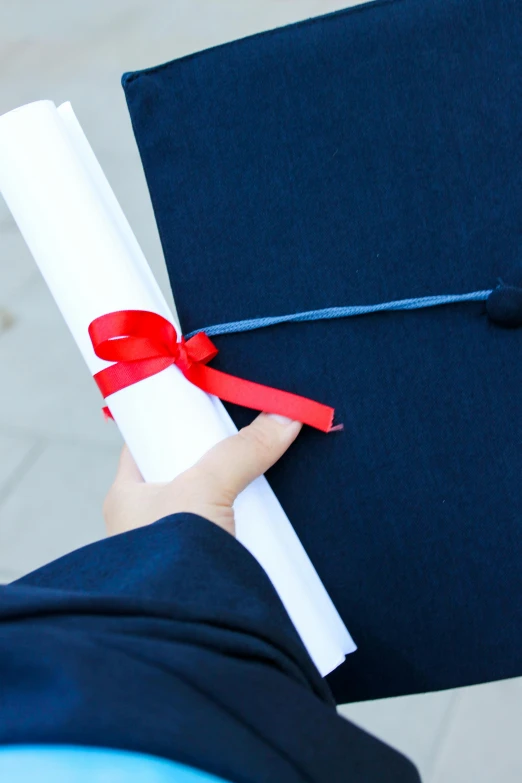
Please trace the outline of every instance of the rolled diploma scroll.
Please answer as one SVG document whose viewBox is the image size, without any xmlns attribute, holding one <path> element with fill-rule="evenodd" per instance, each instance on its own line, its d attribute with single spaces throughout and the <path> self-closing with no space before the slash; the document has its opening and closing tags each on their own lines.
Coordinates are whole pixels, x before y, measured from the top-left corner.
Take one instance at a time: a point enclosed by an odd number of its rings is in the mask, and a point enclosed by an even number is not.
<svg viewBox="0 0 522 783">
<path fill-rule="evenodd" d="M 58 109 L 51 101 L 37 101 L 0 116 L 0 189 L 92 374 L 110 365 L 95 355 L 87 330 L 94 318 L 113 311 L 129 309 L 157 311 L 175 325 L 179 340 L 181 330 L 162 294 L 131 229 L 68 102 Z M 237 539 L 249 550 L 267 573 L 313 661 L 323 677 L 338 666 L 356 647 L 282 508 L 264 476 L 259 478 L 243 491 L 234 504 Z M 110 396 L 108 400 L 112 414 L 146 481 L 168 481 L 183 472 L 220 440 L 238 431 L 220 400 L 193 386 L 174 365 Z"/>
</svg>

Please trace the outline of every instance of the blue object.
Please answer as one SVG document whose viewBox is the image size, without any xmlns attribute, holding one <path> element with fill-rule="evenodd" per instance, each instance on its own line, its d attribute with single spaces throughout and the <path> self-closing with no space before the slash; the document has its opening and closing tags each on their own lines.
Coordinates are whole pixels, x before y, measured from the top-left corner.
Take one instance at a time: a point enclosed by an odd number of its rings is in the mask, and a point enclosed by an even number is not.
<svg viewBox="0 0 522 783">
<path fill-rule="evenodd" d="M 503 326 L 516 328 L 522 325 L 522 269 L 516 274 L 518 284 L 507 285 L 503 283 L 498 286 L 487 298 L 486 306 L 489 318 L 494 322 Z"/>
<path fill-rule="evenodd" d="M 411 310 L 457 303 L 483 301 L 489 300 L 493 291 L 488 290 L 456 295 L 443 295 L 401 300 L 370 305 L 356 305 L 327 308 L 285 315 L 264 317 L 208 326 L 195 330 L 187 335 L 187 339 L 201 330 L 210 336 L 250 331 L 284 323 L 337 319 L 381 312 Z M 516 315 L 522 317 L 522 289 L 516 302 Z M 498 318 L 502 318 L 504 296 L 500 302 Z M 511 305 L 508 318 L 511 318 Z"/>
<path fill-rule="evenodd" d="M 0 780 L 4 783 L 84 783 L 145 783 L 226 783 L 223 779 L 169 760 L 157 758 L 143 754 L 106 749 L 59 746 L 0 746 Z"/>
<path fill-rule="evenodd" d="M 359 647 L 328 680 L 338 701 L 368 699 L 454 687 L 521 675 L 522 510 L 522 405 L 522 330 L 519 324 L 522 253 L 522 4 L 515 0 L 380 0 L 235 42 L 123 77 L 124 89 L 151 196 L 182 327 L 187 334 L 208 324 L 262 323 L 269 316 L 285 322 L 287 314 L 323 311 L 344 303 L 386 303 L 456 292 L 494 291 L 488 300 L 396 312 L 376 312 L 370 317 L 280 323 L 252 331 L 217 335 L 216 368 L 331 404 L 345 432 L 325 436 L 306 428 L 290 451 L 267 476 Z M 251 412 L 227 406 L 238 427 L 251 420 Z"/>
</svg>

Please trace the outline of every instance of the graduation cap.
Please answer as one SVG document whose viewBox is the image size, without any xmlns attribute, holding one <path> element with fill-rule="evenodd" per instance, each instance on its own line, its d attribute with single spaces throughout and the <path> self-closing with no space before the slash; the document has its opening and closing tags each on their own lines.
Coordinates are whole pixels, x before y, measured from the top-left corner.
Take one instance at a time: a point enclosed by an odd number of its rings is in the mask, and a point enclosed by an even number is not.
<svg viewBox="0 0 522 783">
<path fill-rule="evenodd" d="M 211 325 L 275 317 L 273 325 L 215 336 L 219 369 L 332 404 L 345 430 L 325 435 L 306 427 L 289 454 L 267 476 L 359 648 L 329 679 L 338 701 L 368 699 L 454 687 L 522 674 L 522 446 L 521 442 L 522 326 L 522 6 L 515 0 L 383 0 L 241 40 L 122 77 L 182 325 L 186 334 Z M 283 316 L 335 307 L 379 305 L 416 299 L 415 309 L 379 307 L 364 315 L 284 322 Z M 238 427 L 252 418 L 251 411 L 228 406 Z M 438 306 L 427 306 L 429 297 L 440 297 Z"/>
</svg>

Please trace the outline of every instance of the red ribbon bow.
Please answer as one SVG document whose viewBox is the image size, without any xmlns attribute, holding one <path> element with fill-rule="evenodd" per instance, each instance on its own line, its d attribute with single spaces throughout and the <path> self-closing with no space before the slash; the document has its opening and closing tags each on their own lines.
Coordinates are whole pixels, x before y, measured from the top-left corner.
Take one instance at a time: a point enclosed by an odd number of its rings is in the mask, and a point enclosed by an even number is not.
<svg viewBox="0 0 522 783">
<path fill-rule="evenodd" d="M 224 400 L 257 410 L 278 414 L 305 423 L 326 433 L 340 427 L 331 427 L 335 410 L 313 400 L 236 377 L 206 366 L 219 351 L 204 332 L 199 332 L 189 339 L 178 342 L 176 330 L 171 323 L 158 314 L 148 311 L 124 310 L 107 314 L 95 319 L 89 326 L 89 333 L 95 353 L 100 358 L 114 363 L 93 376 L 104 398 L 126 387 L 158 373 L 172 365 L 176 365 L 187 379 L 197 387 Z"/>
</svg>

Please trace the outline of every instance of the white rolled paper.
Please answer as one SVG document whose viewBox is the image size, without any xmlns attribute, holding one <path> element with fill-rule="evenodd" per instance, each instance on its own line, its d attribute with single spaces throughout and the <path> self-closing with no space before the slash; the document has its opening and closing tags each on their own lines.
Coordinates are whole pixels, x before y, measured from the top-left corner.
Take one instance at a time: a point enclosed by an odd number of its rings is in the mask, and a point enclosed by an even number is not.
<svg viewBox="0 0 522 783">
<path fill-rule="evenodd" d="M 181 331 L 162 294 L 131 229 L 68 102 L 57 109 L 51 101 L 37 101 L 0 116 L 0 189 L 92 374 L 110 365 L 95 355 L 87 330 L 91 321 L 105 313 L 126 309 L 149 310 L 163 315 Z M 238 540 L 249 550 L 267 573 L 313 661 L 323 676 L 335 669 L 356 647 L 286 515 L 264 476 L 252 483 L 236 500 L 235 509 Z M 111 395 L 108 401 L 113 416 L 146 481 L 169 481 L 195 463 L 204 453 L 222 439 L 237 431 L 221 401 L 192 385 L 174 365 L 164 371 Z"/>
</svg>

